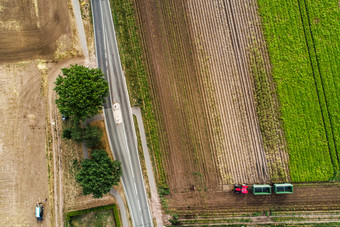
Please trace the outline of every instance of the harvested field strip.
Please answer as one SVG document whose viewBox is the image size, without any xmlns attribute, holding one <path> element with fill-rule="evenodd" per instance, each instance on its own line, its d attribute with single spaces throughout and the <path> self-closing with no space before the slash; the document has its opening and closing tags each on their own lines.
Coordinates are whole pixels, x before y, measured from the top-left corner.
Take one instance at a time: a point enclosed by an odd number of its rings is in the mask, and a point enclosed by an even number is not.
<svg viewBox="0 0 340 227">
<path fill-rule="evenodd" d="M 340 107 L 340 76 L 339 78 L 340 70 L 340 27 L 339 23 L 340 19 L 339 2 L 335 0 L 319 1 L 301 0 L 300 4 L 303 3 L 302 7 L 305 7 L 306 11 L 306 17 L 311 35 L 313 47 L 315 54 L 316 61 L 325 98 L 327 110 L 330 120 L 330 133 L 333 138 L 338 161 L 339 163 L 340 149 L 340 117 L 339 113 Z"/>
<path fill-rule="evenodd" d="M 251 64 L 251 48 L 256 46 L 262 59 L 261 66 L 270 73 L 270 66 L 263 39 L 255 2 L 240 2 L 235 0 L 223 1 L 197 1 L 135 0 L 138 21 L 142 29 L 141 35 L 143 50 L 147 60 L 146 69 L 148 73 L 158 127 L 160 134 L 159 161 L 156 166 L 163 165 L 166 173 L 166 178 L 172 193 L 183 193 L 189 190 L 206 191 L 222 191 L 222 184 L 243 182 L 252 183 L 268 182 L 273 179 L 277 181 L 289 181 L 288 159 L 284 141 L 274 141 L 273 150 L 264 146 L 255 106 L 254 89 Z M 274 132 L 280 135 L 280 125 L 275 125 Z"/>
<path fill-rule="evenodd" d="M 290 168 L 291 178 L 293 182 L 310 181 L 319 181 L 328 180 L 333 174 L 332 160 L 330 155 L 323 116 L 320 106 L 321 99 L 317 96 L 318 92 L 317 83 L 313 76 L 312 64 L 307 45 L 308 38 L 304 31 L 304 25 L 302 21 L 298 2 L 294 0 L 284 1 L 276 1 L 258 0 L 259 10 L 262 17 L 263 26 L 272 65 L 272 75 L 277 85 L 277 91 L 281 107 L 284 129 L 290 157 Z"/>
<path fill-rule="evenodd" d="M 145 53 L 141 45 L 140 40 L 143 40 L 138 31 L 138 26 L 137 22 L 135 6 L 133 5 L 133 1 L 127 1 L 123 0 L 115 1 L 110 1 L 113 13 L 114 22 L 116 29 L 117 37 L 119 45 L 119 49 L 122 60 L 123 67 L 129 90 L 130 99 L 133 103 L 130 104 L 133 105 L 140 104 L 142 112 L 144 118 L 146 135 L 149 146 L 149 150 L 152 154 L 156 169 L 156 173 L 158 181 L 160 187 L 167 187 L 166 179 L 163 164 L 161 157 L 159 144 L 160 138 L 160 127 L 156 121 L 155 112 L 156 108 L 154 108 L 152 94 L 150 94 L 150 82 L 147 74 L 148 70 L 147 66 L 144 62 Z"/>
<path fill-rule="evenodd" d="M 220 169 L 220 173 L 222 176 L 223 183 L 234 180 L 230 175 L 233 171 L 234 167 L 240 165 L 239 168 L 242 168 L 242 166 L 245 162 L 236 163 L 227 165 L 224 164 L 224 158 L 229 158 L 233 161 L 231 153 L 232 151 L 237 149 L 236 147 L 230 151 L 230 155 L 223 155 L 226 149 L 224 143 L 227 141 L 233 141 L 233 139 L 224 139 L 224 134 L 222 124 L 223 120 L 219 114 L 221 111 L 221 106 L 223 104 L 216 94 L 220 91 L 222 83 L 220 83 L 223 78 L 221 74 L 216 68 L 221 67 L 214 64 L 219 61 L 216 59 L 210 59 L 222 55 L 215 52 L 221 50 L 218 46 L 218 42 L 207 42 L 207 40 L 213 40 L 214 36 L 219 37 L 221 42 L 223 43 L 223 30 L 220 29 L 215 35 L 216 27 L 221 27 L 221 22 L 217 25 L 214 18 L 220 18 L 213 14 L 218 6 L 215 2 L 207 2 L 199 4 L 196 2 L 190 2 L 190 6 L 188 3 L 188 10 L 189 20 L 191 20 L 194 39 L 196 42 L 196 52 L 198 61 L 200 62 L 203 82 L 203 86 L 206 90 L 206 109 L 211 111 L 210 123 L 211 127 L 211 137 L 214 141 L 217 160 Z M 208 37 L 203 36 L 201 32 L 205 30 L 207 31 Z M 217 92 L 213 91 L 218 88 Z M 203 15 L 206 19 L 202 18 Z M 205 12 L 204 9 L 208 9 Z M 216 53 L 211 53 L 212 51 Z"/>
</svg>

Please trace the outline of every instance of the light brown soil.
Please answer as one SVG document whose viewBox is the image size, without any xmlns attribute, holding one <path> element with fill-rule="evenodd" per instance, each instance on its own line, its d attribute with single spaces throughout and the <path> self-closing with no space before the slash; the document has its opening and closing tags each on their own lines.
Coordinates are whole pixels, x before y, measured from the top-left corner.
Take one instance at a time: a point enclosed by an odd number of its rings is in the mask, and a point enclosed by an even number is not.
<svg viewBox="0 0 340 227">
<path fill-rule="evenodd" d="M 0 122 L 0 194 L 0 226 L 7 226 L 24 225 L 31 226 L 36 223 L 36 219 L 34 215 L 36 202 L 49 198 L 48 187 L 48 177 L 45 143 L 46 121 L 46 95 L 44 92 L 44 78 L 37 66 L 39 61 L 28 61 L 15 64 L 0 64 L 0 111 L 1 115 Z M 45 206 L 45 220 L 44 225 L 47 226 L 49 218 L 49 201 L 47 201 L 47 206 Z"/>
<path fill-rule="evenodd" d="M 36 202 L 48 199 L 44 204 L 45 210 L 44 214 L 45 220 L 39 225 L 46 226 L 55 226 L 55 206 L 60 216 L 58 226 L 62 226 L 63 222 L 62 217 L 64 211 L 62 190 L 58 190 L 59 194 L 54 194 L 54 178 L 56 175 L 57 184 L 61 186 L 62 180 L 58 175 L 62 170 L 54 174 L 53 147 L 50 113 L 55 114 L 52 119 L 61 119 L 59 114 L 48 109 L 48 103 L 53 92 L 50 88 L 55 78 L 55 74 L 65 62 L 58 64 L 57 61 L 80 55 L 77 33 L 70 2 L 62 0 L 49 1 L 45 0 L 23 1 L 11 1 L 5 0 L 0 2 L 0 111 L 1 115 L 0 124 L 0 226 L 33 226 L 38 225 L 34 215 Z M 88 204 L 96 205 L 92 198 L 84 198 Z M 84 202 L 79 197 L 75 204 Z M 69 61 L 67 67 L 73 61 Z"/>
<path fill-rule="evenodd" d="M 70 47 L 71 38 L 71 30 L 68 5 L 67 1 L 59 0 L 52 1 L 46 0 L 14 0 L 3 0 L 0 4 L 0 62 L 9 61 L 17 61 L 29 58 L 32 59 L 39 58 L 50 59 L 54 59 L 58 49 L 63 48 L 62 46 Z"/>
</svg>

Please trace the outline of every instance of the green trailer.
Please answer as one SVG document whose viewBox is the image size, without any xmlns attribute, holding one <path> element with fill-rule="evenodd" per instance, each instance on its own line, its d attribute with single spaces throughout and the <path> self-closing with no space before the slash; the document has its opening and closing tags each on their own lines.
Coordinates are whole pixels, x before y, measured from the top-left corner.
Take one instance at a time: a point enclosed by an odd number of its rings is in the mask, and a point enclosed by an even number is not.
<svg viewBox="0 0 340 227">
<path fill-rule="evenodd" d="M 271 186 L 267 184 L 261 185 L 256 185 L 256 184 L 252 186 L 252 190 L 254 195 L 270 195 L 271 193 Z"/>
<path fill-rule="evenodd" d="M 283 183 L 285 184 L 274 184 L 274 190 L 276 194 L 288 194 L 293 193 L 293 185 L 288 183 Z"/>
</svg>

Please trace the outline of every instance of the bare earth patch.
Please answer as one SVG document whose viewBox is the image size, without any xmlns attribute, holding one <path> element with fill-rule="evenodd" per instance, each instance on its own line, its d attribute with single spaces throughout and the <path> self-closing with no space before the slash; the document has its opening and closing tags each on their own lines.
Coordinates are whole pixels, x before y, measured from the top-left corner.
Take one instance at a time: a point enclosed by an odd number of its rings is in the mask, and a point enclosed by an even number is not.
<svg viewBox="0 0 340 227">
<path fill-rule="evenodd" d="M 81 55 L 71 2 L 62 0 L 50 1 L 45 0 L 23 1 L 19 0 L 11 1 L 5 0 L 0 2 L 0 146 L 0 226 L 36 226 L 37 222 L 34 213 L 36 201 L 48 200 L 44 204 L 45 210 L 44 214 L 45 220 L 39 225 L 46 226 L 62 226 L 64 211 L 64 192 L 68 195 L 77 188 L 76 184 L 70 185 L 64 184 L 64 174 L 71 178 L 65 167 L 66 162 L 63 155 L 68 152 L 67 147 L 60 147 L 60 139 L 56 125 L 61 125 L 60 115 L 56 110 L 52 97 L 54 93 L 53 88 L 56 75 L 60 74 L 60 67 L 67 67 L 73 63 L 85 63 L 78 59 L 64 60 Z M 87 208 L 93 206 L 97 206 L 98 202 L 89 196 L 81 196 L 78 189 L 75 197 L 66 201 L 67 209 Z M 108 197 L 99 201 L 99 205 L 105 200 L 112 203 L 112 198 Z"/>
<path fill-rule="evenodd" d="M 13 64 L 0 64 L 0 111 L 1 115 L 0 122 L 0 197 L 0 222 L 2 226 L 25 225 L 31 226 L 37 222 L 34 216 L 35 205 L 37 201 L 41 201 L 49 197 L 48 188 L 48 175 L 45 143 L 46 121 L 46 95 L 44 92 L 43 76 L 37 66 L 39 62 L 34 60 Z M 49 221 L 49 207 L 46 206 L 45 218 Z"/>
</svg>

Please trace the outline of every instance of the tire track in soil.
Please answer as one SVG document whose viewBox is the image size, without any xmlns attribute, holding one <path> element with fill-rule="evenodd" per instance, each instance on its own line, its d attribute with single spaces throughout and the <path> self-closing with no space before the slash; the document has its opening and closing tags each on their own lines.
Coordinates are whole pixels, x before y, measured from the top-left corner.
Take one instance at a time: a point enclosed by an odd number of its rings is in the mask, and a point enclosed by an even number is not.
<svg viewBox="0 0 340 227">
<path fill-rule="evenodd" d="M 237 55 L 236 60 L 238 69 L 240 73 L 240 77 L 241 83 L 245 86 L 242 86 L 242 90 L 246 97 L 246 102 L 248 113 L 246 119 L 255 119 L 247 122 L 250 127 L 252 136 L 257 134 L 255 141 L 253 138 L 248 138 L 254 143 L 256 147 L 256 151 L 254 152 L 256 167 L 257 169 L 258 179 L 260 182 L 264 182 L 268 181 L 267 164 L 265 160 L 265 155 L 264 148 L 257 144 L 257 141 L 262 141 L 259 131 L 258 122 L 256 121 L 257 117 L 255 110 L 255 103 L 252 92 L 250 84 L 250 79 L 248 75 L 248 79 L 244 67 L 246 64 L 245 55 L 244 51 L 242 47 L 245 43 L 241 36 L 237 36 L 237 28 L 240 27 L 234 12 L 233 11 L 234 6 L 233 6 L 231 1 L 223 1 L 226 9 L 226 14 L 229 20 L 229 25 L 231 33 L 232 40 L 234 51 Z M 254 132 L 255 128 L 257 132 Z"/>
<path fill-rule="evenodd" d="M 200 68 L 198 60 L 200 57 L 200 51 L 195 49 L 195 45 L 193 41 L 191 41 L 190 44 L 190 48 L 193 52 L 193 66 L 196 73 L 195 74 L 195 78 L 197 81 L 198 89 L 201 97 L 206 97 L 208 96 L 207 92 L 204 88 L 204 82 L 200 78 L 204 77 L 204 71 L 203 73 L 199 71 Z M 209 149 L 210 158 L 213 158 L 214 167 L 212 170 L 216 177 L 220 178 L 219 174 L 218 174 L 216 158 L 216 153 L 212 152 L 213 148 L 214 150 L 215 145 L 212 141 L 212 136 L 210 131 L 206 128 L 205 130 L 208 135 L 210 135 L 206 138 Z M 200 111 L 203 115 L 206 120 L 206 124 L 209 128 L 213 127 L 210 125 L 212 124 L 208 117 L 210 117 L 208 111 L 207 111 L 209 108 L 206 102 L 203 102 L 203 103 L 200 110 L 198 107 L 196 111 Z M 188 30 L 187 30 L 189 37 L 193 37 L 193 33 L 195 26 L 192 25 L 192 21 L 190 24 L 190 20 L 189 15 L 185 14 L 187 25 Z M 209 185 L 210 190 L 221 190 L 221 187 L 218 185 Z M 183 5 L 184 9 L 187 13 L 188 9 L 188 5 L 184 4 Z M 220 184 L 221 180 L 218 180 L 219 184 Z M 204 174 L 207 176 L 208 178 L 208 174 Z M 205 154 L 207 153 L 206 151 Z"/>
<path fill-rule="evenodd" d="M 213 128 L 214 123 L 211 119 L 210 113 L 207 111 L 213 106 L 215 106 L 214 101 L 211 97 L 211 87 L 209 83 L 207 81 L 209 76 L 206 71 L 207 65 L 207 63 L 205 57 L 203 52 L 202 54 L 202 48 L 197 48 L 195 52 L 197 56 L 196 59 L 201 59 L 201 62 L 203 66 L 204 67 L 202 72 L 200 72 L 201 65 L 200 67 L 197 60 L 195 62 L 195 66 L 198 72 L 198 75 L 197 80 L 199 81 L 200 85 L 200 89 L 202 89 L 202 96 L 210 98 L 210 105 L 208 102 L 204 102 L 205 106 L 205 111 L 204 111 L 206 114 L 209 127 L 209 128 Z M 209 142 L 214 150 L 216 150 L 217 145 L 216 145 L 212 139 L 212 133 L 210 130 Z M 217 157 L 215 151 L 215 163 L 216 164 Z M 194 25 L 192 31 L 196 31 L 194 29 Z M 195 46 L 191 48 L 195 49 Z M 208 89 L 205 88 L 208 87 Z"/>
<path fill-rule="evenodd" d="M 218 64 L 218 66 L 211 65 L 212 70 L 210 70 L 210 74 L 214 75 L 218 71 L 220 71 L 217 69 L 221 68 Z M 215 47 L 210 47 L 211 42 L 206 42 L 208 43 L 203 43 L 208 47 L 205 49 L 219 49 Z M 207 8 L 208 12 L 209 10 L 209 8 L 202 6 L 197 7 L 199 8 L 195 8 L 194 7 L 193 12 L 197 12 L 200 8 Z M 200 22 L 205 20 L 201 18 L 197 19 L 194 18 L 193 21 L 198 21 Z M 219 145 L 221 148 L 221 140 L 219 142 L 218 140 L 214 142 L 220 145 Z M 214 32 L 209 31 L 209 29 L 208 30 L 207 34 L 211 34 Z M 217 122 L 213 123 L 213 124 L 220 126 L 220 123 L 215 123 Z M 221 78 L 214 79 L 209 79 L 212 80 L 217 81 Z M 212 28 L 214 27 L 210 24 L 208 27 L 208 28 Z M 215 88 L 218 88 L 218 84 L 219 83 L 215 84 Z M 239 163 L 246 163 L 243 161 L 239 161 Z M 216 12 L 216 10 L 215 10 L 211 10 L 209 11 Z M 219 159 L 219 162 L 222 163 L 221 159 Z M 211 40 L 212 36 L 211 38 L 210 36 L 208 40 Z M 226 172 L 228 172 L 228 168 L 227 170 L 223 170 Z M 236 165 L 234 164 L 230 165 L 228 166 L 231 166 Z M 229 170 L 233 168 L 234 167 L 230 167 Z M 208 16 L 204 15 L 205 18 L 208 18 L 206 17 Z M 213 56 L 215 52 L 214 53 L 210 55 Z M 238 133 L 239 136 L 242 133 Z M 249 173 L 252 170 L 248 170 Z M 218 102 L 219 100 L 221 104 L 221 102 L 219 99 Z M 211 24 L 213 25 L 214 25 L 213 23 Z M 203 26 L 201 25 L 200 25 L 201 27 Z M 216 70 L 214 69 L 217 68 Z M 221 156 L 220 154 L 219 156 Z M 251 161 L 250 163 L 252 163 Z M 249 164 L 249 161 L 248 162 Z"/>
<path fill-rule="evenodd" d="M 202 151 L 204 151 L 200 145 L 203 143 L 203 140 L 199 140 L 198 144 L 201 148 L 201 149 L 195 147 L 196 134 L 197 135 L 201 135 L 200 130 L 195 123 L 197 122 L 196 115 L 198 112 L 199 114 L 200 109 L 195 109 L 195 101 L 190 97 L 194 97 L 192 92 L 196 89 L 190 86 L 193 84 L 190 80 L 190 75 L 189 73 L 193 70 L 188 68 L 191 68 L 185 66 L 190 66 L 190 61 L 186 61 L 184 60 L 188 59 L 187 52 L 182 52 L 185 56 L 183 57 L 184 61 L 188 64 L 185 64 L 181 66 L 186 69 L 186 73 L 187 79 L 183 82 L 185 89 L 188 85 L 190 89 L 186 89 L 183 91 L 188 91 L 189 95 L 187 95 L 190 105 L 190 106 L 186 108 L 189 110 L 186 121 L 189 121 L 188 116 L 195 116 L 193 119 L 194 123 L 192 123 L 195 129 L 191 130 L 190 135 L 194 136 L 193 142 L 194 144 L 194 149 L 195 153 L 194 155 L 194 159 L 196 159 L 196 157 L 200 158 L 200 162 L 196 161 L 195 164 L 200 164 L 198 172 L 195 173 L 203 173 L 206 182 L 210 183 L 209 180 L 211 181 L 211 177 L 204 173 L 209 173 L 208 168 L 206 165 L 208 164 L 206 157 Z M 186 39 L 182 39 L 181 35 L 186 33 L 179 31 L 179 37 L 187 43 L 191 42 L 190 41 L 186 36 Z M 202 176 L 197 175 L 196 178 L 201 178 Z M 199 182 L 198 184 L 202 183 L 205 188 L 204 182 Z M 203 179 L 194 179 L 200 181 Z M 179 6 L 183 8 L 183 5 Z M 183 24 L 183 21 L 179 23 Z M 185 48 L 179 48 L 182 50 Z M 190 130 L 190 127 L 188 127 L 188 130 Z M 182 42 L 182 47 L 184 47 L 183 44 Z"/>
</svg>

